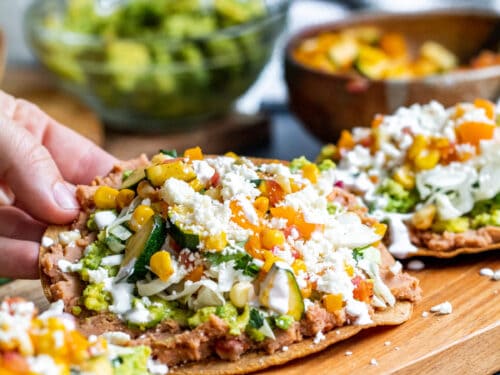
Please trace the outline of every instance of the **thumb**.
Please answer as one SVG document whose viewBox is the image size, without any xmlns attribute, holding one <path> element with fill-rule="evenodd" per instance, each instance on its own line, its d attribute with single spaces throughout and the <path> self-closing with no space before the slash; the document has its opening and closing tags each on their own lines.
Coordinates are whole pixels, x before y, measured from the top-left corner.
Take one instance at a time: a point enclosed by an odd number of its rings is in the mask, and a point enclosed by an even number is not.
<svg viewBox="0 0 500 375">
<path fill-rule="evenodd" d="M 0 178 L 7 182 L 14 194 L 16 199 L 15 204 L 41 221 L 60 224 L 69 222 L 77 215 L 79 207 L 74 195 L 75 187 L 64 181 L 55 163 L 47 149 L 42 145 L 25 129 L 17 125 L 0 113 L 0 165 Z"/>
</svg>

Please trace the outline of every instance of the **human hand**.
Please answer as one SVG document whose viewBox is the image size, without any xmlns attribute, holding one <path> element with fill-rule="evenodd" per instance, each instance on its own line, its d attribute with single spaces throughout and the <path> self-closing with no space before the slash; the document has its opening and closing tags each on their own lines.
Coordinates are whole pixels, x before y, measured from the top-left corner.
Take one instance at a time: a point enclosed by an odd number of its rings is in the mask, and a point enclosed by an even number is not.
<svg viewBox="0 0 500 375">
<path fill-rule="evenodd" d="M 74 195 L 75 189 L 74 184 L 88 184 L 95 176 L 107 174 L 116 161 L 113 157 L 85 138 L 58 123 L 34 105 L 26 101 L 13 98 L 0 90 L 0 258 L 0 276 L 18 278 L 38 278 L 38 262 L 39 242 L 47 224 L 63 224 L 71 222 L 78 215 L 79 207 Z"/>
</svg>

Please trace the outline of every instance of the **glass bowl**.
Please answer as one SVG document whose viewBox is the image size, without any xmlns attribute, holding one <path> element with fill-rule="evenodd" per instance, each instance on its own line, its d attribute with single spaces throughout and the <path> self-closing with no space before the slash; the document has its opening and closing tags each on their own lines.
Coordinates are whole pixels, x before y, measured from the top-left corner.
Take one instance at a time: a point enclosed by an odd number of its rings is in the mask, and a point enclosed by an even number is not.
<svg viewBox="0 0 500 375">
<path fill-rule="evenodd" d="M 265 14 L 247 22 L 228 26 L 206 34 L 184 37 L 169 36 L 142 32 L 140 37 L 133 36 L 119 37 L 105 32 L 101 35 L 70 31 L 64 28 L 62 20 L 67 10 L 68 2 L 63 0 L 40 0 L 34 2 L 28 10 L 25 19 L 26 36 L 34 52 L 43 65 L 56 76 L 63 88 L 79 96 L 95 110 L 109 127 L 122 130 L 149 131 L 163 131 L 183 129 L 213 116 L 223 114 L 229 110 L 236 99 L 246 91 L 256 79 L 270 57 L 275 40 L 284 27 L 289 1 L 277 0 L 262 2 L 265 7 Z M 173 22 L 172 33 L 182 29 L 182 25 L 177 25 Z M 84 16 L 78 14 L 76 19 L 84 25 Z M 197 26 L 191 23 L 189 29 Z"/>
</svg>

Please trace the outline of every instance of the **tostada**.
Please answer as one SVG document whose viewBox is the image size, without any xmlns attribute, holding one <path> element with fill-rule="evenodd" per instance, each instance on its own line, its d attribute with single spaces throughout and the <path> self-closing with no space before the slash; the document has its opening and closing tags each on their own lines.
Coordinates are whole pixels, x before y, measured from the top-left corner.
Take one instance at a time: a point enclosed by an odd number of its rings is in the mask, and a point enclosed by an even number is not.
<svg viewBox="0 0 500 375">
<path fill-rule="evenodd" d="M 329 145 L 322 149 L 319 159 L 332 159 L 338 162 L 336 183 L 361 197 L 374 217 L 389 224 L 389 230 L 385 240 L 391 253 L 397 257 L 423 255 L 449 257 L 462 253 L 475 253 L 500 248 L 500 147 L 499 110 L 492 102 L 478 98 L 472 103 L 461 103 L 447 109 L 437 102 L 398 109 L 393 115 L 376 116 L 370 128 L 354 128 L 351 132 L 344 130 L 337 145 Z"/>
<path fill-rule="evenodd" d="M 154 358 L 169 366 L 170 373 L 230 374 L 251 372 L 308 355 L 371 326 L 400 324 L 409 318 L 413 303 L 421 297 L 418 281 L 402 271 L 381 242 L 386 226 L 367 216 L 366 208 L 353 195 L 335 186 L 334 164 L 329 160 L 316 164 L 299 160 L 288 163 L 272 160 L 244 158 L 231 153 L 224 156 L 204 156 L 199 148 L 191 148 L 180 157 L 166 150 L 149 160 L 144 157 L 117 165 L 107 177 L 97 179 L 89 186 L 78 186 L 77 196 L 82 208 L 79 218 L 70 226 L 51 226 L 43 236 L 40 257 L 41 278 L 48 300 L 63 300 L 67 311 L 78 317 L 79 327 L 85 334 L 100 334 L 107 331 L 120 331 L 130 335 L 133 344 L 151 346 Z"/>
</svg>

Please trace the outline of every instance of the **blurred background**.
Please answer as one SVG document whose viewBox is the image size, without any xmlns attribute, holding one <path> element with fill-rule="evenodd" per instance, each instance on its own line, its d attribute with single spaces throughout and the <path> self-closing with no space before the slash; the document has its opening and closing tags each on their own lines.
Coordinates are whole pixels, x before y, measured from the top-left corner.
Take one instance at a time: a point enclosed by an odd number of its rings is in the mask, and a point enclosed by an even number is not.
<svg viewBox="0 0 500 375">
<path fill-rule="evenodd" d="M 167 134 L 149 136 L 148 128 L 138 129 L 132 134 L 120 132 L 119 126 L 103 127 L 100 109 L 87 100 L 93 110 L 89 110 L 85 104 L 80 105 L 85 94 L 74 99 L 79 103 L 58 102 L 62 95 L 52 87 L 54 81 L 44 70 L 40 70 L 36 58 L 27 44 L 26 31 L 30 25 L 23 26 L 23 16 L 33 0 L 0 1 L 0 26 L 4 32 L 7 45 L 7 69 L 2 88 L 17 95 L 33 95 L 28 97 L 61 121 L 81 132 L 120 157 L 130 157 L 142 150 L 151 151 L 164 143 L 176 147 L 188 147 L 195 143 L 201 144 L 209 152 L 222 152 L 230 148 L 246 154 L 287 159 L 301 155 L 313 158 L 319 150 L 323 142 L 303 128 L 300 122 L 289 112 L 287 90 L 283 76 L 283 49 L 290 37 L 306 27 L 331 21 L 345 20 L 360 13 L 399 12 L 413 12 L 439 8 L 474 8 L 500 13 L 500 0 L 421 0 L 417 1 L 383 0 L 320 1 L 299 0 L 291 1 L 282 32 L 277 39 L 268 62 L 251 88 L 235 102 L 236 117 L 231 114 L 223 118 L 206 120 L 210 123 L 206 128 L 191 125 L 186 126 L 187 131 L 179 131 L 178 126 Z M 68 108 L 73 112 L 61 111 L 62 107 Z M 44 82 L 40 84 L 42 75 Z M 128 125 L 125 130 L 131 130 Z M 82 125 L 76 124 L 83 121 Z"/>
</svg>

